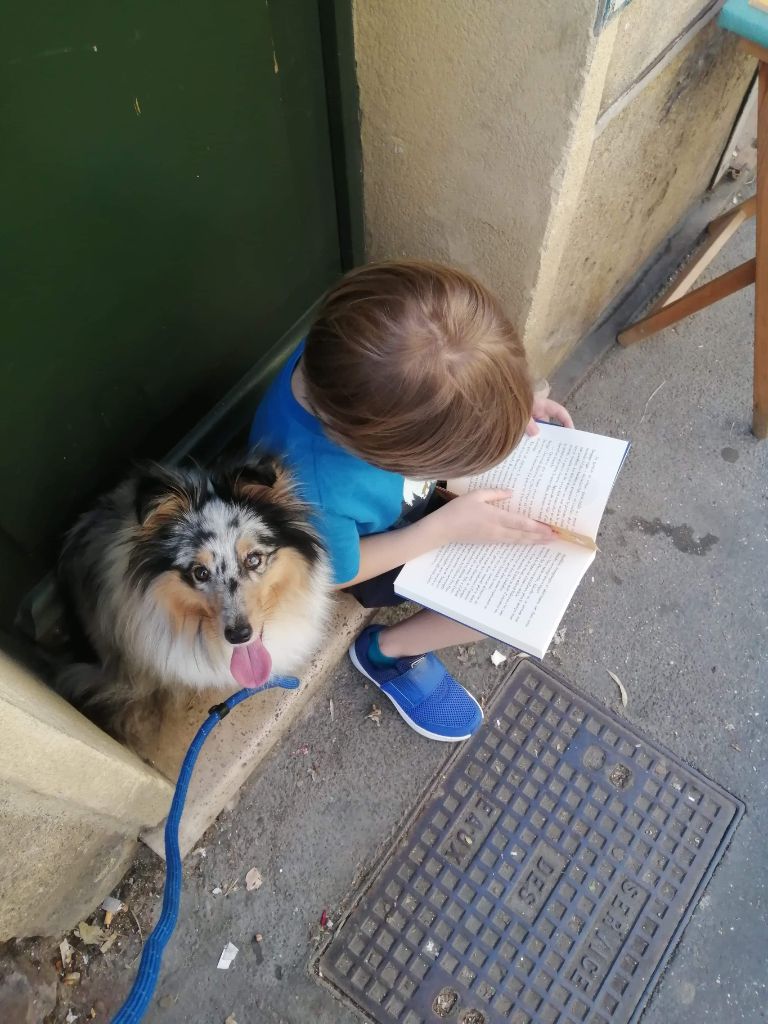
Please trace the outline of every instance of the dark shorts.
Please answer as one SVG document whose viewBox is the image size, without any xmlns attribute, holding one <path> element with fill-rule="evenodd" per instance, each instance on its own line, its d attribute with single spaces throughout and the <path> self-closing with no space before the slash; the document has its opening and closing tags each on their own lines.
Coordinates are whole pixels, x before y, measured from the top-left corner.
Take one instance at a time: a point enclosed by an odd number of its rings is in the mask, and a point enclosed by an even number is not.
<svg viewBox="0 0 768 1024">
<path fill-rule="evenodd" d="M 365 608 L 375 608 L 396 606 L 408 600 L 395 593 L 394 582 L 402 568 L 402 565 L 370 579 L 347 588 L 343 591 L 350 594 Z M 445 504 L 446 499 L 435 491 L 416 513 L 401 521 L 391 529 L 396 529 L 417 521 Z"/>
<path fill-rule="evenodd" d="M 394 582 L 402 567 L 402 565 L 385 573 L 347 588 L 344 592 L 351 594 L 363 607 L 369 609 L 394 606 L 404 603 L 406 599 L 397 594 L 394 589 Z"/>
</svg>

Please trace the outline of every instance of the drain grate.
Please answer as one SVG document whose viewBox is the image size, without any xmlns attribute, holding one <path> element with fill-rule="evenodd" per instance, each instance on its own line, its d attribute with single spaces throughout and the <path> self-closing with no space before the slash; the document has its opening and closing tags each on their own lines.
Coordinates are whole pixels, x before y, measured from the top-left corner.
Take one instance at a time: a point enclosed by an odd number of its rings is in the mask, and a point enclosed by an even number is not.
<svg viewBox="0 0 768 1024">
<path fill-rule="evenodd" d="M 525 661 L 513 673 L 490 708 L 482 731 L 463 746 L 369 885 L 360 893 L 346 919 L 315 966 L 322 980 L 378 1024 L 621 1024 L 636 1020 L 744 809 L 741 802 L 534 663 Z"/>
</svg>

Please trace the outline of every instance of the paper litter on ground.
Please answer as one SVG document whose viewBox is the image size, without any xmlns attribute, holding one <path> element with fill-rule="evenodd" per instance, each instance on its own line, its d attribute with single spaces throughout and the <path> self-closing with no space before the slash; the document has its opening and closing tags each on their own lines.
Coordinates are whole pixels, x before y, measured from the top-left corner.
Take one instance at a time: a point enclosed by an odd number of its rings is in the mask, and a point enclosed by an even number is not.
<svg viewBox="0 0 768 1024">
<path fill-rule="evenodd" d="M 490 659 L 494 666 L 498 667 L 506 661 L 507 657 L 498 650 L 494 650 L 492 654 Z"/>
<path fill-rule="evenodd" d="M 233 943 L 229 942 L 225 946 L 218 961 L 217 968 L 221 970 L 227 970 L 234 961 L 238 954 L 239 950 Z"/>
</svg>

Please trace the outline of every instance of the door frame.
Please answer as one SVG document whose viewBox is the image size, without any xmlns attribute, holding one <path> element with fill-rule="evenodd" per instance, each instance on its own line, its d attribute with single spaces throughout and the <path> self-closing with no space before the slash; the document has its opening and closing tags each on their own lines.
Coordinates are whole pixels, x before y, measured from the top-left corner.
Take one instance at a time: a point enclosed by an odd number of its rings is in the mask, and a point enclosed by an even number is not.
<svg viewBox="0 0 768 1024">
<path fill-rule="evenodd" d="M 318 0 L 318 5 L 329 123 L 342 266 L 345 271 L 364 262 L 364 217 L 361 137 L 360 132 L 359 93 L 355 65 L 354 30 L 352 0 Z"/>
</svg>

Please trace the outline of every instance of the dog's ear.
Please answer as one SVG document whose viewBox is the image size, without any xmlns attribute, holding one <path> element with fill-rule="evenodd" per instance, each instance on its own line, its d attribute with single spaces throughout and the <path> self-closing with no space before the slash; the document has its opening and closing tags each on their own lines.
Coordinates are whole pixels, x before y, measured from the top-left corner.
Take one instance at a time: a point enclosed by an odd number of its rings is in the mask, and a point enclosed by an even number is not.
<svg viewBox="0 0 768 1024">
<path fill-rule="evenodd" d="M 192 489 L 180 474 L 154 463 L 148 463 L 139 467 L 135 480 L 135 512 L 140 525 L 153 527 L 179 518 L 192 507 L 195 497 Z"/>
<path fill-rule="evenodd" d="M 290 483 L 290 476 L 278 459 L 269 454 L 254 452 L 250 457 L 230 464 L 224 469 L 222 481 L 235 501 L 257 501 L 265 499 L 280 500 L 286 497 L 292 490 Z"/>
<path fill-rule="evenodd" d="M 235 467 L 233 475 L 236 487 L 247 488 L 253 487 L 270 488 L 274 487 L 282 470 L 280 463 L 274 456 L 267 454 L 255 453 Z"/>
</svg>

